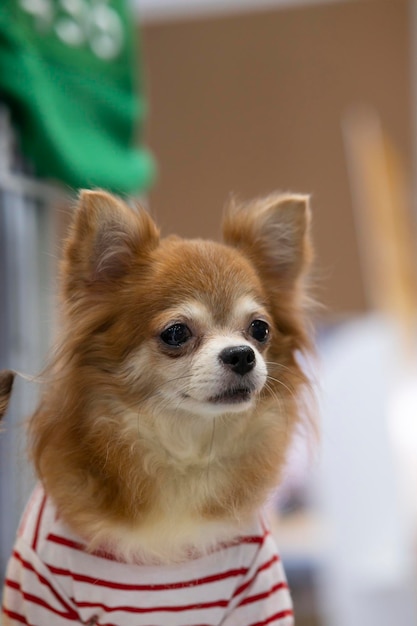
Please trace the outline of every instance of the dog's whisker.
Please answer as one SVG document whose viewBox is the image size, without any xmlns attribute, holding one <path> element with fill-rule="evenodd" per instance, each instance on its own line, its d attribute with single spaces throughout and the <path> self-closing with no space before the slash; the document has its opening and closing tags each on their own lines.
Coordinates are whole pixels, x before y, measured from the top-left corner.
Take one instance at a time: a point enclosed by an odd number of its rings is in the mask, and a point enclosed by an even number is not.
<svg viewBox="0 0 417 626">
<path fill-rule="evenodd" d="M 307 379 L 306 378 L 305 375 L 301 372 L 294 370 L 294 368 L 289 367 L 277 362 L 269 361 L 265 361 L 266 366 L 271 366 L 274 368 L 279 368 L 280 370 L 284 370 L 290 373 L 291 377 L 292 377 L 303 382 Z"/>
<path fill-rule="evenodd" d="M 285 404 L 283 398 L 279 396 L 279 394 L 275 391 L 269 383 L 268 380 L 265 386 L 267 386 L 266 387 L 277 402 L 280 408 L 280 414 L 283 418 L 285 421 L 285 425 L 286 431 L 288 431 L 289 425 L 289 418 L 286 410 L 285 409 Z"/>
<path fill-rule="evenodd" d="M 287 390 L 292 397 L 296 396 L 295 395 L 295 390 L 291 388 L 281 380 L 276 378 L 269 375 L 267 377 L 268 380 L 275 382 L 279 384 Z"/>
</svg>

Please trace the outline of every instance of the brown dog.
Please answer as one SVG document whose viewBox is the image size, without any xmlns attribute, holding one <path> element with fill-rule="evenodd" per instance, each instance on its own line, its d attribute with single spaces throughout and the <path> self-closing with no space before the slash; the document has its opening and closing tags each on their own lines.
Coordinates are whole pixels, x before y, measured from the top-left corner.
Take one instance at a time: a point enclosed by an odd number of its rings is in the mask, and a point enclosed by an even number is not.
<svg viewBox="0 0 417 626">
<path fill-rule="evenodd" d="M 135 211 L 105 192 L 82 192 L 65 248 L 62 270 L 63 329 L 41 402 L 30 422 L 31 452 L 41 483 L 23 521 L 8 574 L 4 607 L 7 623 L 56 624 L 72 622 L 119 625 L 292 624 L 292 610 L 281 562 L 258 511 L 277 482 L 299 414 L 299 397 L 306 380 L 295 356 L 309 347 L 304 314 L 304 278 L 310 259 L 308 198 L 285 193 L 229 209 L 224 221 L 224 244 L 171 237 L 160 239 L 157 227 L 145 210 Z"/>
</svg>

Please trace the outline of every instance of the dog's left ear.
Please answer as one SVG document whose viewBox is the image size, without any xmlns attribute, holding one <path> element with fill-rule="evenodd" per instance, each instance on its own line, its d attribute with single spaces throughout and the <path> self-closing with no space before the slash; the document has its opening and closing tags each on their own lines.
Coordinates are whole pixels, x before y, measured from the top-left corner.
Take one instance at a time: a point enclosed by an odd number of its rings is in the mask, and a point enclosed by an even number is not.
<svg viewBox="0 0 417 626">
<path fill-rule="evenodd" d="M 223 226 L 224 239 L 226 243 L 240 249 L 243 254 L 248 257 L 262 275 L 270 280 L 271 284 L 279 284 L 280 288 L 285 287 L 292 288 L 299 277 L 303 275 L 312 259 L 312 253 L 310 241 L 310 208 L 309 195 L 289 194 L 276 194 L 260 200 L 256 200 L 242 206 L 232 203 L 225 215 Z"/>
</svg>

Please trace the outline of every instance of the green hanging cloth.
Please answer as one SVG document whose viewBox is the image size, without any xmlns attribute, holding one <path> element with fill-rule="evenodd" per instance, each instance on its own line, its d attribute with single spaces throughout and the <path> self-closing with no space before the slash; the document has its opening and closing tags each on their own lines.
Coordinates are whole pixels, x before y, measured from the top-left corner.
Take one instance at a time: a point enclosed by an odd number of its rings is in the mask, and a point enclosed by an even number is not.
<svg viewBox="0 0 417 626">
<path fill-rule="evenodd" d="M 155 166 L 152 156 L 141 144 L 142 127 L 146 110 L 140 77 L 135 69 L 136 60 L 133 23 L 125 0 L 0 0 L 0 101 L 9 107 L 15 127 L 18 131 L 23 152 L 33 165 L 37 175 L 42 178 L 55 179 L 75 188 L 86 187 L 102 187 L 118 193 L 143 193 L 149 188 L 155 178 Z"/>
</svg>

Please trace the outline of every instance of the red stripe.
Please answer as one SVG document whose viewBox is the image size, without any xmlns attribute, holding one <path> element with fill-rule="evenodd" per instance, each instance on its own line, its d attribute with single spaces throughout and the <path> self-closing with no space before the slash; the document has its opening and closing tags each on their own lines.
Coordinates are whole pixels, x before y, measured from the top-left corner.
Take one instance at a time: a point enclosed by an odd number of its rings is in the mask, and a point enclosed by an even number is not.
<svg viewBox="0 0 417 626">
<path fill-rule="evenodd" d="M 268 533 L 267 533 L 263 535 L 249 536 L 245 536 L 241 538 L 241 543 L 250 543 L 263 544 L 266 537 Z"/>
<path fill-rule="evenodd" d="M 260 572 L 264 571 L 270 568 L 274 564 L 280 560 L 279 556 L 275 554 L 270 560 L 259 566 L 251 579 L 236 589 L 233 595 L 234 598 L 244 591 L 253 584 Z"/>
<path fill-rule="evenodd" d="M 159 584 L 137 585 L 120 583 L 108 580 L 99 579 L 47 564 L 48 569 L 54 574 L 60 576 L 69 576 L 75 581 L 113 589 L 129 591 L 144 591 L 148 592 L 157 591 L 163 591 L 181 589 L 200 586 L 224 580 L 230 578 L 247 575 L 248 568 L 244 568 L 234 569 L 212 575 L 202 578 L 185 581 L 171 583 Z"/>
<path fill-rule="evenodd" d="M 261 593 L 245 598 L 240 602 L 238 606 L 242 606 L 265 599 L 273 595 L 274 593 L 283 589 L 288 589 L 288 586 L 286 582 L 280 582 L 272 587 L 271 589 L 266 592 Z"/>
<path fill-rule="evenodd" d="M 257 535 L 239 536 L 234 539 L 233 540 L 217 544 L 209 553 L 215 553 L 227 549 L 238 547 L 242 545 L 255 545 L 262 546 L 270 533 L 268 530 L 265 534 L 261 535 Z"/>
<path fill-rule="evenodd" d="M 109 553 L 100 550 L 96 551 L 88 552 L 86 545 L 52 533 L 48 533 L 47 540 L 60 545 L 85 553 L 101 558 L 112 561 L 121 563 L 124 561 L 121 561 Z"/>
<path fill-rule="evenodd" d="M 25 617 L 13 611 L 11 611 L 3 607 L 2 612 L 8 617 L 14 620 L 27 626 L 32 626 L 27 621 Z"/>
<path fill-rule="evenodd" d="M 113 623 L 108 622 L 104 623 L 100 622 L 96 622 L 95 626 L 119 626 Z M 194 626 L 212 626 L 212 624 L 208 624 L 207 623 L 203 624 L 197 624 Z"/>
<path fill-rule="evenodd" d="M 48 580 L 37 571 L 30 562 L 24 560 L 21 556 L 17 551 L 13 551 L 12 556 L 18 560 L 25 569 L 33 572 L 37 577 L 40 582 L 47 587 L 54 596 L 62 605 L 69 613 L 73 613 L 76 616 L 74 609 L 60 596 Z"/>
<path fill-rule="evenodd" d="M 175 613 L 196 610 L 202 610 L 214 608 L 227 608 L 229 602 L 225 599 L 216 601 L 191 605 L 173 606 L 168 606 L 148 607 L 144 608 L 129 606 L 122 606 L 110 607 L 101 603 L 87 602 L 77 602 L 77 606 L 80 608 L 97 608 L 102 609 L 107 612 L 122 611 L 129 613 L 135 613 L 140 614 L 160 612 L 168 612 Z"/>
<path fill-rule="evenodd" d="M 35 532 L 32 545 L 32 550 L 36 551 L 40 528 L 42 518 L 47 499 L 45 494 L 44 496 L 43 496 L 42 503 L 41 503 L 37 520 L 35 530 Z"/>
<path fill-rule="evenodd" d="M 285 618 L 288 617 L 293 617 L 293 614 L 294 615 L 292 610 L 284 610 L 282 611 L 277 613 L 271 616 L 265 620 L 251 624 L 250 626 L 266 626 L 276 620 L 280 620 Z"/>
<path fill-rule="evenodd" d="M 263 544 L 266 538 L 270 533 L 268 530 L 264 535 L 246 536 L 238 537 L 237 539 L 227 543 L 223 543 L 219 545 L 219 549 L 230 548 L 238 546 L 242 544 Z M 62 537 L 51 533 L 47 536 L 47 540 L 48 540 L 68 546 L 79 550 L 86 551 L 86 546 L 78 542 L 76 542 L 65 537 Z"/>
<path fill-rule="evenodd" d="M 239 537 L 236 541 L 226 545 L 225 547 L 233 547 L 234 545 L 249 544 L 255 544 L 262 545 L 264 542 L 269 532 L 268 532 L 263 535 L 247 536 Z"/>
<path fill-rule="evenodd" d="M 237 547 L 241 545 L 257 545 L 262 546 L 269 532 L 264 535 L 258 536 L 259 535 L 249 536 L 241 536 L 229 542 L 220 543 L 215 547 L 208 553 L 216 553 L 225 549 L 229 549 Z"/>
<path fill-rule="evenodd" d="M 116 624 L 108 622 L 104 623 L 100 622 L 96 622 L 96 625 L 94 626 L 117 626 Z M 212 624 L 207 624 L 208 623 L 204 624 L 197 624 L 194 626 L 212 626 Z"/>
<path fill-rule="evenodd" d="M 97 622 L 96 626 L 116 626 L 118 625 L 108 622 L 107 621 L 104 625 L 102 622 Z M 195 624 L 195 626 L 214 626 L 211 624 Z"/>
<path fill-rule="evenodd" d="M 214 553 L 226 549 L 248 544 L 264 545 L 263 544 L 266 538 L 271 533 L 267 532 L 264 536 L 243 536 L 229 543 L 220 544 L 209 553 Z M 55 534 L 51 533 L 47 536 L 47 540 L 60 545 L 82 552 L 88 552 L 86 546 L 83 544 Z M 103 551 L 95 551 L 88 554 L 113 561 L 122 562 L 110 554 Z"/>
<path fill-rule="evenodd" d="M 47 535 L 47 540 L 60 545 L 74 549 L 79 551 L 86 552 L 85 546 L 78 542 L 69 539 L 65 537 L 62 537 L 51 533 Z"/>
<path fill-rule="evenodd" d="M 20 584 L 16 582 L 6 578 L 5 585 L 20 592 L 24 600 L 32 603 L 42 607 L 55 614 L 67 619 L 77 620 L 78 616 L 76 612 L 72 610 L 65 612 L 60 611 L 51 606 L 44 600 L 42 598 L 26 592 L 21 588 Z"/>
</svg>

